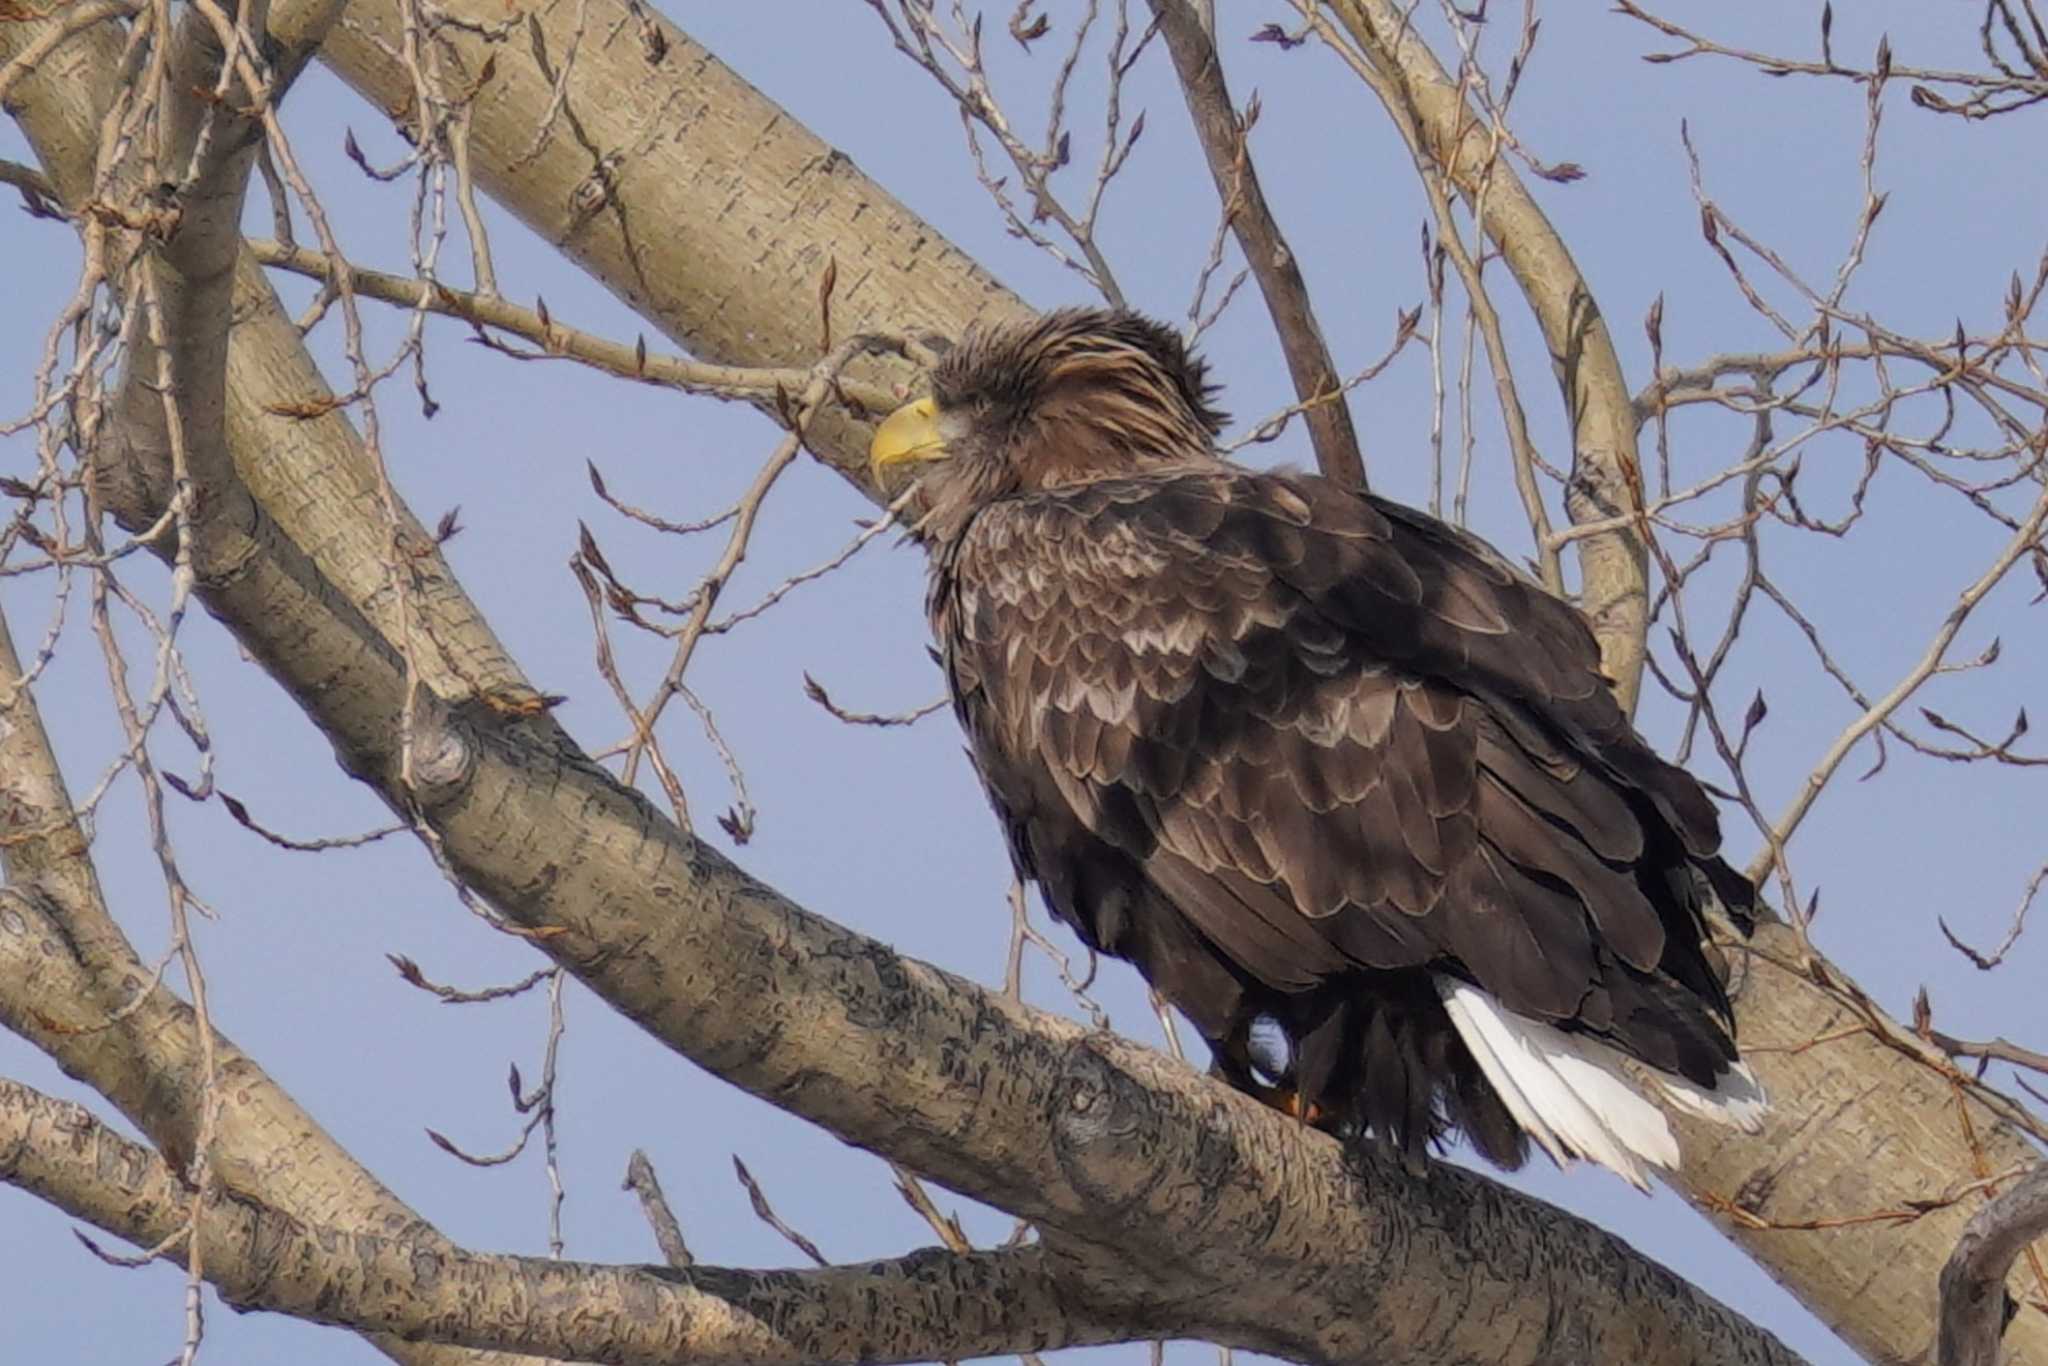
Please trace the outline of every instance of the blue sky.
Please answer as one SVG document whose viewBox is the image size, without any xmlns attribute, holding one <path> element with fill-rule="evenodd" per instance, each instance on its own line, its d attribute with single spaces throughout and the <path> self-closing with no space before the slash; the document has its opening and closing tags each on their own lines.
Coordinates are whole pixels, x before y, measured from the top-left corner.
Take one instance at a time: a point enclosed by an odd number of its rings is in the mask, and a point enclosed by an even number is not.
<svg viewBox="0 0 2048 1366">
<path fill-rule="evenodd" d="M 317 856 L 283 854 L 237 829 L 220 808 L 172 803 L 173 828 L 189 878 L 221 915 L 199 931 L 219 1023 L 378 1175 L 457 1241 L 486 1250 L 545 1251 L 548 1195 L 537 1153 L 490 1172 L 458 1166 L 427 1142 L 428 1127 L 482 1152 L 512 1141 L 505 1064 L 537 1077 L 546 1002 L 448 1008 L 398 981 L 383 955 L 405 953 L 434 978 L 474 987 L 524 976 L 535 957 L 464 914 L 419 848 L 401 841 Z M 1007 938 L 1007 862 L 947 716 L 891 732 L 842 726 L 803 698 L 806 670 L 850 708 L 894 712 L 939 696 L 925 646 L 919 554 L 886 538 L 744 629 L 705 644 L 690 674 L 745 768 L 760 827 L 739 860 L 803 904 L 950 969 L 999 984 Z M 1654 35 L 1601 7 L 1553 6 L 1514 124 L 1537 156 L 1582 165 L 1586 179 L 1536 189 L 1590 279 L 1638 388 L 1651 365 L 1639 321 L 1661 293 L 1668 361 L 1774 345 L 1701 238 L 1678 129 L 1687 120 L 1711 191 L 1731 215 L 1815 279 L 1831 279 L 1861 205 L 1862 88 L 1761 75 L 1726 62 L 1641 63 Z M 588 616 L 566 564 L 584 519 L 622 574 L 646 590 L 680 597 L 718 550 L 623 524 L 589 490 L 586 459 L 624 499 L 682 520 L 730 503 L 774 446 L 776 432 L 748 409 L 603 380 L 562 363 L 520 366 L 434 324 L 429 364 L 440 415 L 427 422 L 402 380 L 381 392 L 388 460 L 422 519 L 462 506 L 453 566 L 539 687 L 569 696 L 560 715 L 591 750 L 624 731 L 593 662 Z M 744 1156 L 780 1213 L 837 1261 L 891 1255 L 932 1240 L 891 1189 L 884 1166 L 679 1062 L 571 985 L 559 1102 L 571 1256 L 639 1262 L 658 1254 L 619 1180 L 631 1148 L 649 1151 L 701 1261 L 788 1265 L 796 1253 L 752 1216 L 728 1158 Z M 1975 942 L 1995 941 L 2046 845 L 2037 778 L 1920 760 L 1894 746 L 1883 774 L 1863 784 L 1860 752 L 1804 825 L 1792 849 L 1802 888 L 1822 890 L 1816 941 L 1895 1013 L 1925 983 L 1944 1029 L 2028 1039 L 2042 941 L 2025 941 L 2002 973 L 1978 974 L 1940 940 L 1937 913 Z M 1238 41 L 1289 7 L 1222 8 L 1233 91 L 1264 98 L 1252 152 L 1308 277 L 1340 371 L 1384 351 L 1397 311 L 1424 300 L 1417 232 L 1427 209 L 1376 101 L 1325 52 Z M 1037 305 L 1087 301 L 1081 280 L 1012 238 L 974 182 L 951 106 L 889 43 L 866 6 L 802 0 L 690 6 L 664 6 L 689 32 Z M 1890 91 L 1876 178 L 1892 196 L 1851 299 L 1906 332 L 1995 328 L 2008 273 L 2032 274 L 2045 225 L 2034 119 L 1969 125 L 1912 108 L 1901 85 Z M 1771 564 L 1866 690 L 1886 691 L 1999 544 L 1986 524 L 1912 474 L 1887 469 L 1850 538 L 1771 534 Z M 63 1217 L 20 1194 L 0 1193 L 0 1311 L 22 1361 L 159 1360 L 174 1353 L 182 1331 L 178 1271 L 115 1272 L 78 1248 Z M 367 791 L 341 777 L 318 735 L 211 620 L 195 612 L 182 637 L 218 744 L 219 782 L 270 826 L 305 837 L 354 832 L 386 818 Z M 1135 71 L 1125 106 L 1148 112 L 1147 133 L 1105 212 L 1105 247 L 1137 306 L 1178 319 L 1213 230 L 1216 209 L 1162 51 Z M 1554 1172 L 1538 1162 L 1514 1181 L 1612 1228 L 1823 1362 L 1847 1359 L 1836 1340 L 1673 1196 L 1645 1199 L 1598 1171 Z M 1771 704 L 1749 775 L 1774 815 L 1854 711 L 1780 618 L 1752 616 L 1716 697 L 1733 720 L 1759 686 Z M 346 127 L 380 163 L 403 146 L 382 119 L 316 66 L 289 99 L 285 122 L 354 260 L 402 270 L 407 187 L 366 183 L 340 153 Z M 1990 599 L 1957 643 L 1965 659 L 2002 636 L 1998 668 L 1936 681 L 1925 704 L 1996 734 L 2048 675 L 2030 575 Z M 68 228 L 0 213 L 9 306 L 0 334 L 0 415 L 23 411 L 44 325 L 68 293 L 79 253 Z M 841 547 L 872 509 L 828 471 L 802 464 L 778 487 L 728 602 L 742 603 Z M 1430 374 L 1417 346 L 1352 398 L 1377 490 L 1416 503 L 1428 498 Z M 38 694 L 75 792 L 93 785 L 116 748 L 96 647 L 75 620 Z M 501 288 L 579 326 L 625 338 L 649 329 L 525 230 L 491 209 Z M 106 797 L 95 853 L 114 906 L 146 956 L 166 942 L 164 900 L 128 779 Z M 1955 4 L 1871 3 L 1836 14 L 1836 52 L 1868 54 L 1886 29 L 1902 62 L 1976 65 L 1974 17 Z M 1278 349 L 1249 286 L 1206 344 L 1231 412 L 1250 421 L 1287 401 Z M 382 1359 L 351 1335 L 214 1309 L 206 1351 L 216 1362 L 285 1357 L 318 1366 Z M 1516 555 L 1527 551 L 1481 360 L 1473 525 Z M 1682 8 L 1728 41 L 1813 53 L 1819 8 L 1690 5 Z M 1506 288 L 1499 291 L 1538 445 L 1564 459 L 1563 418 L 1534 329 Z M 704 828 L 730 800 L 718 760 L 680 707 L 664 731 Z M 1732 461 L 1748 434 L 1734 421 L 1689 415 L 1672 424 L 1675 478 L 1686 483 Z M 1801 495 L 1838 516 L 1862 459 L 1861 442 L 1836 438 L 1809 449 Z M 1035 121 L 1057 34 L 1026 64 L 997 30 L 988 44 L 1019 120 Z M 1094 993 L 1125 1033 L 1159 1038 L 1134 975 L 1109 964 Z M 24 649 L 49 621 L 47 585 L 1 579 L 0 600 Z M 29 1047 L 0 1037 L 0 1074 L 96 1104 Z M 1091 59 L 1072 97 L 1081 165 L 1101 87 Z M 1682 712 L 1652 690 L 1641 723 L 1667 749 Z M 1733 576 L 1714 572 L 1689 609 L 1717 628 Z M 665 656 L 621 638 L 628 678 L 649 689 Z M 129 581 L 153 603 L 168 591 L 156 566 L 130 562 Z M 1065 992 L 1034 959 L 1031 999 L 1061 1008 Z M 372 311 L 374 344 L 389 353 L 403 319 Z M 1307 463 L 1298 431 L 1255 458 Z M 968 1210 L 976 1237 L 1006 1236 L 1007 1217 Z M 1745 861 L 1758 838 L 1731 813 L 1729 845 Z M 35 457 L 16 437 L 0 463 L 16 473 Z M 0 156 L 27 157 L 11 125 L 0 130 Z M 162 761 L 190 769 L 180 741 L 163 736 Z M 332 323 L 315 343 L 338 376 Z M 1515 40 L 1505 13 L 1488 51 Z M 269 230 L 259 192 L 250 229 Z"/>
</svg>

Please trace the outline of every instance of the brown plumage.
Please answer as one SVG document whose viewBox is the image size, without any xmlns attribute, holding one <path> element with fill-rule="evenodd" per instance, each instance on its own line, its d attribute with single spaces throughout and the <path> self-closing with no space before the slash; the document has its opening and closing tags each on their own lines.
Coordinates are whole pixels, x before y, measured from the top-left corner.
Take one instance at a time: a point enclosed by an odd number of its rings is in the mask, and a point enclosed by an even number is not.
<svg viewBox="0 0 2048 1366">
<path fill-rule="evenodd" d="M 1203 367 L 1167 329 L 1129 314 L 1071 311 L 969 334 L 934 370 L 932 398 L 902 410 L 876 437 L 877 465 L 919 464 L 925 509 L 915 531 L 932 556 L 930 612 L 956 708 L 1019 869 L 1088 944 L 1129 961 L 1206 1036 L 1223 1074 L 1248 1090 L 1293 1092 L 1300 1111 L 1348 1135 L 1376 1134 L 1414 1162 L 1451 1126 L 1498 1164 L 1519 1165 L 1531 1135 L 1555 1156 L 1594 1156 L 1641 1184 L 1635 1156 L 1671 1166 L 1676 1149 L 1600 1079 L 1619 1053 L 1655 1068 L 1682 1106 L 1752 1126 L 1763 1099 L 1735 1053 L 1728 1001 L 1702 950 L 1703 910 L 1716 900 L 1746 927 L 1754 891 L 1719 858 L 1717 814 L 1695 781 L 1648 750 L 1609 694 L 1584 622 L 1476 539 L 1419 512 L 1303 474 L 1246 471 L 1214 452 L 1221 423 Z"/>
</svg>

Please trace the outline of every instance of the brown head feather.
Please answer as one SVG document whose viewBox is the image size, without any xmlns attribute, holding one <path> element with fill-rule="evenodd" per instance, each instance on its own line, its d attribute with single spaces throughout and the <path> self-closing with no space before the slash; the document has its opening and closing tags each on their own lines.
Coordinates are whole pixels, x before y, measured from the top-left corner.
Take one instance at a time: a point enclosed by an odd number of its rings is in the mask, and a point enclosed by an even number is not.
<svg viewBox="0 0 2048 1366">
<path fill-rule="evenodd" d="M 1216 387 L 1208 382 L 1206 363 L 1189 352 L 1177 333 L 1153 320 L 1127 312 L 1076 308 L 1059 310 L 1028 321 L 995 324 L 973 330 L 941 362 L 934 372 L 934 396 L 941 408 L 959 410 L 979 406 L 997 424 L 1029 417 L 1038 406 L 1052 400 L 1119 399 L 1118 411 L 1103 418 L 1133 417 L 1135 408 L 1171 410 L 1169 433 L 1176 444 L 1194 444 L 1206 449 L 1228 418 L 1213 406 Z M 1163 425 L 1148 414 L 1139 419 L 1149 426 Z"/>
<path fill-rule="evenodd" d="M 1216 388 L 1207 381 L 1205 363 L 1190 353 L 1174 330 L 1132 313 L 1067 308 L 1029 320 L 993 324 L 970 331 L 934 368 L 932 394 L 952 457 L 924 475 L 932 514 L 924 522 L 924 533 L 942 542 L 962 528 L 975 509 L 1006 494 L 1040 491 L 1107 478 L 1219 463 L 1213 440 L 1228 418 L 1213 405 Z"/>
</svg>

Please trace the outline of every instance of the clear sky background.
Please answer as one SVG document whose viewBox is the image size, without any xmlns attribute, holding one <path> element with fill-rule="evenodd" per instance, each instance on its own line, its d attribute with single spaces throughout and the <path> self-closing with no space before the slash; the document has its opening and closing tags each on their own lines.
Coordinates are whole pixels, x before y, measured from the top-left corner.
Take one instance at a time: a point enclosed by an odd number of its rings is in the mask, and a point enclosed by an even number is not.
<svg viewBox="0 0 2048 1366">
<path fill-rule="evenodd" d="M 221 913 L 198 931 L 218 1023 L 376 1174 L 455 1240 L 478 1249 L 544 1252 L 549 1192 L 537 1150 L 499 1170 L 471 1170 L 434 1149 L 426 1128 L 487 1152 L 515 1137 L 505 1066 L 538 1076 L 546 1001 L 450 1008 L 397 980 L 384 955 L 407 954 L 432 978 L 475 987 L 519 978 L 538 958 L 464 914 L 422 851 L 404 840 L 318 856 L 284 854 L 238 829 L 220 807 L 172 802 L 173 829 L 189 880 Z M 842 726 L 802 696 L 807 670 L 849 708 L 893 712 L 934 699 L 917 551 L 886 540 L 741 631 L 706 643 L 690 673 L 741 760 L 761 818 L 742 864 L 806 906 L 949 969 L 1000 984 L 1007 936 L 1007 862 L 949 716 L 892 732 Z M 1650 373 L 1640 319 L 1662 293 L 1667 360 L 1773 346 L 1701 238 L 1678 130 L 1688 120 L 1710 187 L 1728 212 L 1813 278 L 1832 280 L 1861 204 L 1862 88 L 1763 75 L 1722 61 L 1645 65 L 1654 34 L 1596 5 L 1551 5 L 1514 126 L 1538 157 L 1582 165 L 1586 179 L 1536 190 L 1589 276 L 1638 388 Z M 594 664 L 586 605 L 565 566 L 583 518 L 623 575 L 646 590 L 681 597 L 718 549 L 622 524 L 589 490 L 587 459 L 622 498 L 681 520 L 727 505 L 774 446 L 776 432 L 748 409 L 603 380 L 564 363 L 520 365 L 430 325 L 436 418 L 426 422 L 402 379 L 381 392 L 387 454 L 402 492 L 425 521 L 462 506 L 452 565 L 539 687 L 568 695 L 563 721 L 593 751 L 624 731 Z M 648 1150 L 700 1261 L 790 1265 L 795 1251 L 752 1216 L 729 1157 L 743 1155 L 780 1214 L 836 1260 L 891 1256 L 933 1240 L 893 1191 L 885 1166 L 680 1062 L 571 984 L 559 1098 L 569 1255 L 608 1262 L 658 1259 L 621 1177 L 630 1150 Z M 1980 975 L 1940 939 L 1937 913 L 1974 942 L 1995 942 L 2048 843 L 2038 779 L 1920 760 L 1894 745 L 1883 773 L 1860 785 L 1861 752 L 1797 836 L 1794 866 L 1822 895 L 1817 942 L 1896 1014 L 1925 983 L 1944 1029 L 2039 1044 L 2043 940 L 2025 941 L 2002 972 Z M 1243 42 L 1290 7 L 1221 5 L 1233 92 L 1265 100 L 1253 145 L 1270 197 L 1302 260 L 1341 371 L 1385 350 L 1397 312 L 1425 299 L 1417 238 L 1427 209 L 1379 105 L 1327 52 Z M 1010 237 L 971 175 L 955 113 L 859 3 L 665 3 L 679 24 L 1037 305 L 1088 301 L 1080 279 Z M 1914 109 L 1895 84 L 1875 174 L 1891 199 L 1850 300 L 1921 336 L 1995 328 L 2008 273 L 2032 274 L 2045 234 L 2039 114 L 1974 126 Z M 1887 691 L 2003 539 L 1917 476 L 1892 468 L 1879 479 L 1867 517 L 1845 541 L 1767 532 L 1777 570 L 1867 691 Z M 21 1193 L 0 1190 L 0 1362 L 156 1362 L 175 1354 L 183 1328 L 178 1270 L 110 1270 L 73 1241 L 70 1221 Z M 367 790 L 341 777 L 319 735 L 209 618 L 195 612 L 182 637 L 218 747 L 219 782 L 271 827 L 306 837 L 357 832 L 388 819 Z M 1134 72 L 1125 105 L 1148 112 L 1147 133 L 1105 211 L 1105 246 L 1139 307 L 1180 319 L 1217 214 L 1163 50 Z M 1514 1183 L 1612 1228 L 1823 1363 L 1848 1359 L 1840 1344 L 1675 1196 L 1642 1197 L 1600 1171 L 1556 1172 L 1539 1158 Z M 1755 614 L 1716 696 L 1732 719 L 1759 686 L 1771 702 L 1750 776 L 1775 814 L 1854 711 L 1782 619 Z M 403 155 L 389 124 L 316 66 L 290 96 L 285 121 L 354 260 L 402 271 L 408 186 L 368 183 L 340 153 L 350 127 L 375 163 Z M 69 228 L 0 211 L 0 417 L 24 412 L 43 330 L 71 289 L 79 253 Z M 1999 735 L 2018 706 L 2048 702 L 2040 613 L 2024 573 L 1993 597 L 1957 643 L 1963 659 L 2003 637 L 1996 669 L 1937 681 L 1926 705 Z M 829 472 L 805 463 L 777 489 L 729 602 L 740 604 L 839 549 L 872 508 Z M 1352 399 L 1377 490 L 1416 503 L 1428 498 L 1430 374 L 1420 345 Z M 37 693 L 76 793 L 92 787 L 113 755 L 115 732 L 95 644 L 76 619 Z M 575 325 L 625 338 L 650 329 L 505 215 L 489 208 L 501 287 Z M 1902 62 L 1975 67 L 1977 6 L 1875 1 L 1836 7 L 1836 51 L 1863 57 L 1887 30 Z M 166 942 L 164 898 L 126 778 L 105 797 L 95 855 L 114 907 L 146 956 Z M 213 1306 L 206 1359 L 339 1366 L 382 1359 L 353 1335 Z M 1250 421 L 1287 401 L 1284 368 L 1249 286 L 1206 345 L 1232 412 Z M 1688 4 L 1668 8 L 1731 41 L 1816 56 L 1819 5 Z M 1481 359 L 1473 525 L 1514 554 L 1527 552 Z M 1560 406 L 1525 311 L 1504 282 L 1497 293 L 1520 349 L 1519 376 L 1540 446 L 1557 462 L 1569 457 Z M 1018 119 L 1034 124 L 1069 7 L 1053 5 L 1054 37 L 1021 63 L 991 10 L 989 46 Z M 681 707 L 665 730 L 704 828 L 730 800 L 721 767 Z M 1691 417 L 1673 425 L 1679 483 L 1727 465 L 1748 435 L 1739 423 Z M 1811 507 L 1838 516 L 1863 459 L 1860 441 L 1813 445 L 1800 486 Z M 0 1036 L 0 1073 L 112 1112 L 19 1040 Z M 1107 964 L 1095 993 L 1124 1032 L 1159 1039 L 1134 974 Z M 25 651 L 49 622 L 48 584 L 0 579 L 0 600 Z M 1076 163 L 1086 166 L 1102 82 L 1092 57 L 1075 82 Z M 1653 689 L 1641 724 L 1668 751 L 1682 712 Z M 629 676 L 644 693 L 666 657 L 621 636 Z M 982 1240 L 1007 1236 L 1010 1221 L 939 1193 Z M 127 579 L 156 604 L 168 591 L 157 565 L 129 560 Z M 1716 623 L 1731 578 L 1708 576 L 1694 613 Z M 1031 998 L 1062 1009 L 1065 992 L 1034 958 Z M 1738 864 L 1758 847 L 1755 830 L 1731 813 L 1728 842 Z M 1298 430 L 1253 458 L 1307 463 Z M 404 320 L 365 304 L 386 355 Z M 1518 17 L 1497 5 L 1493 52 L 1512 46 Z M 183 742 L 159 732 L 162 762 L 191 772 Z M 33 467 L 30 441 L 0 448 L 7 472 Z M 317 341 L 336 376 L 333 321 Z M 29 155 L 9 124 L 0 157 Z M 250 230 L 269 231 L 259 190 Z"/>
</svg>

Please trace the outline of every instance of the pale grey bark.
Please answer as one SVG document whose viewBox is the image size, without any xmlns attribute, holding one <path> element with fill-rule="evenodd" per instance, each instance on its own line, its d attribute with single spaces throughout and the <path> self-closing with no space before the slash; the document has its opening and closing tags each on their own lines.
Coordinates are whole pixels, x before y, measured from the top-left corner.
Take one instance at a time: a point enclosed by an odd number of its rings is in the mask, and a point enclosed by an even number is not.
<svg viewBox="0 0 2048 1366">
<path fill-rule="evenodd" d="M 738 1271 L 712 1267 L 624 1267 L 469 1252 L 415 1229 L 353 1230 L 312 1225 L 239 1194 L 216 1190 L 196 1204 L 205 1274 L 229 1304 L 406 1338 L 643 1366 L 668 1366 L 679 1361 L 791 1366 L 820 1361 L 917 1361 L 1118 1340 L 1129 1333 L 1123 1322 L 1092 1320 L 1068 1300 L 1044 1250 L 1034 1247 L 961 1255 L 930 1249 L 900 1259 L 800 1271 Z M 107 1129 L 83 1109 L 0 1079 L 0 1178 L 115 1236 L 144 1247 L 167 1245 L 181 1261 L 195 1200 L 156 1153 Z"/>
<path fill-rule="evenodd" d="M 1941 1318 L 1936 1366 L 1997 1366 L 2006 1359 L 2003 1339 L 2007 1323 L 2017 1306 L 2005 1289 L 2015 1261 L 2034 1242 L 2048 1235 L 2048 1164 L 2040 1164 L 1972 1216 L 1941 1274 Z"/>
</svg>

